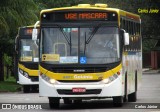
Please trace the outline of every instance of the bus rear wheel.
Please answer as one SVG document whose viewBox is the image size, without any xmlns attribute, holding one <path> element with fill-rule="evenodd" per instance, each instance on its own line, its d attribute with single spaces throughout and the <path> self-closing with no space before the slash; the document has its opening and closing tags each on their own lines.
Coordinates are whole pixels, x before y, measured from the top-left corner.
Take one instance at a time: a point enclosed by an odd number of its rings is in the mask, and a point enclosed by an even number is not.
<svg viewBox="0 0 160 112">
<path fill-rule="evenodd" d="M 135 92 L 128 95 L 128 102 L 136 102 L 137 98 L 137 92 Z"/>
<path fill-rule="evenodd" d="M 29 85 L 23 85 L 23 92 L 25 93 L 29 93 L 31 88 L 31 86 Z"/>
<path fill-rule="evenodd" d="M 59 108 L 60 103 L 60 99 L 59 98 L 49 97 L 48 96 L 49 101 L 49 105 L 51 109 L 58 108 Z"/>
<path fill-rule="evenodd" d="M 113 105 L 116 107 L 122 107 L 123 105 L 123 96 L 116 96 L 118 97 L 113 97 Z"/>
<path fill-rule="evenodd" d="M 39 89 L 38 85 L 32 85 L 31 88 L 31 92 L 36 93 L 40 90 L 37 89 Z"/>
</svg>

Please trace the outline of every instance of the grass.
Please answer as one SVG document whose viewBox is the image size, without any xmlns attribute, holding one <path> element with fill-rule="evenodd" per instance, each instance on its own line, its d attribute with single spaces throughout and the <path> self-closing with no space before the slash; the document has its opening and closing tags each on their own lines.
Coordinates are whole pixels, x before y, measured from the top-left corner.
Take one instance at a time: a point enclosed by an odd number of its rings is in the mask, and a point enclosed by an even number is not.
<svg viewBox="0 0 160 112">
<path fill-rule="evenodd" d="M 6 78 L 5 81 L 0 81 L 0 92 L 16 92 L 21 90 L 21 85 L 20 85 L 16 83 L 16 79 L 14 77 L 10 76 L 7 80 Z"/>
</svg>

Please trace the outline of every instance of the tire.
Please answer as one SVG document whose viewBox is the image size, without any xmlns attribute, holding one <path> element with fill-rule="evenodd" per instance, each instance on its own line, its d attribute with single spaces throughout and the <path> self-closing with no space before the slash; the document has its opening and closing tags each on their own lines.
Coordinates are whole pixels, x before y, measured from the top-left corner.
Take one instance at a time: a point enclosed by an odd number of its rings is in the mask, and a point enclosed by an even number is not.
<svg viewBox="0 0 160 112">
<path fill-rule="evenodd" d="M 128 102 L 136 102 L 137 98 L 137 92 L 135 92 L 128 95 Z"/>
<path fill-rule="evenodd" d="M 114 107 L 122 107 L 123 105 L 123 96 L 116 96 L 118 97 L 113 97 L 113 103 Z"/>
<path fill-rule="evenodd" d="M 29 85 L 23 85 L 23 92 L 25 93 L 29 93 L 31 88 L 31 86 Z"/>
<path fill-rule="evenodd" d="M 72 104 L 72 100 L 68 99 L 70 98 L 65 98 L 63 100 L 65 105 L 66 104 Z"/>
<path fill-rule="evenodd" d="M 138 89 L 138 80 L 137 76 L 137 72 L 136 70 L 135 79 L 135 91 L 139 90 Z"/>
<path fill-rule="evenodd" d="M 37 93 L 38 91 L 38 85 L 33 85 L 31 86 L 31 90 L 33 93 Z"/>
<path fill-rule="evenodd" d="M 76 100 L 74 100 L 75 105 L 76 104 L 78 104 L 82 103 L 82 100 L 80 99 Z"/>
<path fill-rule="evenodd" d="M 59 108 L 60 104 L 60 99 L 58 98 L 50 97 L 48 98 L 49 100 L 49 105 L 51 109 L 58 108 Z"/>
<path fill-rule="evenodd" d="M 125 83 L 124 96 L 124 100 L 123 98 L 124 102 L 126 102 L 128 101 L 128 97 L 127 86 L 127 72 L 125 75 Z"/>
</svg>

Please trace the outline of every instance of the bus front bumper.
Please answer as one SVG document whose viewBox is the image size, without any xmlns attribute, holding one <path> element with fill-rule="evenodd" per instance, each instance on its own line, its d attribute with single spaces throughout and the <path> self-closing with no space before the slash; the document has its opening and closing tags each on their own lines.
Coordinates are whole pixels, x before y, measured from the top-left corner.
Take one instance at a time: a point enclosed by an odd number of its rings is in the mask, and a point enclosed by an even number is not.
<svg viewBox="0 0 160 112">
<path fill-rule="evenodd" d="M 100 84 L 84 83 L 74 83 L 70 84 L 66 83 L 60 84 L 51 84 L 42 79 L 41 75 L 40 77 L 39 75 L 39 92 L 40 96 L 53 97 L 59 97 L 63 98 L 67 97 L 72 98 L 84 98 L 91 97 L 98 98 L 105 97 L 107 98 L 117 96 L 121 96 L 123 95 L 122 88 L 121 77 L 118 78 L 112 82 L 108 84 Z M 72 89 L 74 88 L 84 88 L 87 90 L 85 91 L 90 91 L 90 93 L 83 93 L 77 94 L 73 93 Z"/>
<path fill-rule="evenodd" d="M 32 81 L 31 79 L 24 76 L 19 72 L 19 81 L 16 82 L 22 85 L 38 85 L 39 83 L 39 81 Z M 37 77 L 38 77 L 38 76 L 37 75 Z"/>
</svg>

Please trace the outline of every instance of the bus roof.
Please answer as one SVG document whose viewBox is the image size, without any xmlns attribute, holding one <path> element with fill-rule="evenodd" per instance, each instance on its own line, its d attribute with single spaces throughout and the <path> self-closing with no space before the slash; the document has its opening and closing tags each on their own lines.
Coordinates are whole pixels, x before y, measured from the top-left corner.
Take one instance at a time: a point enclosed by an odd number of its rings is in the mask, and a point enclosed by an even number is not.
<svg viewBox="0 0 160 112">
<path fill-rule="evenodd" d="M 60 10 L 76 9 L 93 9 L 102 10 L 113 11 L 117 12 L 119 16 L 128 17 L 126 18 L 132 19 L 138 21 L 140 21 L 140 16 L 136 14 L 134 14 L 130 12 L 125 11 L 120 9 L 114 8 L 110 8 L 106 7 L 109 5 L 105 4 L 97 4 L 93 5 L 87 4 L 80 4 L 76 6 L 66 7 L 55 8 L 42 10 L 40 13 L 41 16 L 43 13 L 47 13 Z"/>
<path fill-rule="evenodd" d="M 34 28 L 34 25 L 30 25 L 28 26 L 24 26 L 18 28 Z M 40 25 L 37 25 L 37 27 L 40 27 Z"/>
</svg>

